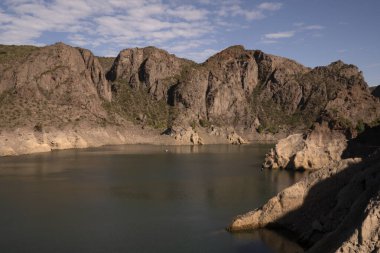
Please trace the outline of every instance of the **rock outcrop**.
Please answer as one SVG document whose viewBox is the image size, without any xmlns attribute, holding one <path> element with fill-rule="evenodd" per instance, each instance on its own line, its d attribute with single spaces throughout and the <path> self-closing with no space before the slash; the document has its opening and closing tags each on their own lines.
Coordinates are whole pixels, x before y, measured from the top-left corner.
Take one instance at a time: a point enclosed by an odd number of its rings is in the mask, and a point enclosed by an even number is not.
<svg viewBox="0 0 380 253">
<path fill-rule="evenodd" d="M 305 134 L 293 134 L 284 139 L 281 139 L 276 145 L 266 156 L 263 166 L 264 168 L 279 169 L 283 169 L 287 168 L 294 169 L 316 170 L 331 166 L 332 166 L 341 160 L 342 155 L 347 146 L 346 144 L 347 140 L 346 137 L 342 131 L 334 130 L 330 129 L 327 122 L 323 122 L 322 124 L 317 123 L 309 133 Z"/>
<path fill-rule="evenodd" d="M 175 131 L 174 138 L 179 144 L 193 144 L 195 145 L 200 144 L 200 145 L 204 144 L 202 139 L 196 131 L 190 127 L 186 128 L 180 128 L 172 131 Z"/>
<path fill-rule="evenodd" d="M 108 144 L 142 143 L 159 141 L 165 144 L 168 140 L 159 135 L 159 130 L 149 128 L 142 130 L 126 121 L 120 116 L 108 111 L 104 104 L 110 103 L 112 99 L 111 85 L 106 78 L 102 67 L 97 58 L 88 50 L 69 46 L 62 43 L 59 43 L 42 48 L 9 46 L 0 47 L 7 53 L 1 55 L 0 62 L 0 155 L 15 155 L 39 152 L 44 152 L 56 149 L 93 147 Z"/>
<path fill-rule="evenodd" d="M 100 64 L 90 51 L 71 47 L 61 43 L 41 48 L 35 50 L 15 64 L 10 66 L 2 71 L 0 81 L 0 88 L 1 96 L 0 109 L 3 119 L 0 123 L 1 128 L 7 128 L 22 127 L 29 124 L 32 129 L 35 125 L 42 124 L 58 127 L 77 121 L 81 118 L 86 118 L 90 121 L 96 122 L 107 117 L 107 113 L 102 106 L 103 101 L 111 101 L 112 94 L 110 85 L 106 79 Z"/>
<path fill-rule="evenodd" d="M 100 97 L 110 102 L 112 96 L 110 86 L 105 78 L 103 70 L 100 64 L 90 51 L 83 49 L 79 49 L 68 46 L 62 43 L 57 44 L 39 49 L 32 52 L 22 63 L 12 66 L 3 71 L 0 81 L 0 92 L 11 89 L 16 89 L 20 96 L 27 97 L 35 97 L 39 99 L 49 99 L 58 102 L 67 98 L 66 94 L 71 95 L 72 102 L 76 103 L 80 102 L 87 103 L 92 103 L 89 97 Z"/>
<path fill-rule="evenodd" d="M 237 217 L 228 228 L 231 231 L 251 230 L 261 228 L 284 229 L 293 233 L 297 241 L 308 249 L 308 252 L 376 252 L 380 249 L 379 244 L 380 225 L 379 220 L 380 207 L 379 203 L 380 195 L 380 150 L 375 148 L 379 146 L 379 139 L 374 139 L 378 134 L 378 128 L 368 129 L 357 138 L 357 142 L 348 145 L 358 145 L 358 141 L 363 145 L 371 145 L 371 154 L 351 153 L 354 157 L 341 160 L 336 164 L 326 167 L 310 174 L 296 184 L 287 188 L 271 199 L 263 206 L 253 211 Z M 373 137 L 370 141 L 368 133 Z M 362 156 L 354 158 L 356 154 Z"/>
<path fill-rule="evenodd" d="M 168 98 L 168 92 L 171 86 L 176 84 L 176 81 L 181 72 L 184 67 L 194 64 L 194 63 L 188 60 L 179 58 L 163 50 L 153 47 L 148 47 L 144 48 L 135 48 L 122 50 L 119 54 L 110 70 L 107 74 L 107 78 L 111 81 L 117 83 L 120 85 L 128 85 L 133 88 L 138 89 L 147 89 L 147 92 L 153 96 L 157 100 L 164 99 L 166 102 Z M 116 92 L 119 87 L 115 87 Z"/>
</svg>

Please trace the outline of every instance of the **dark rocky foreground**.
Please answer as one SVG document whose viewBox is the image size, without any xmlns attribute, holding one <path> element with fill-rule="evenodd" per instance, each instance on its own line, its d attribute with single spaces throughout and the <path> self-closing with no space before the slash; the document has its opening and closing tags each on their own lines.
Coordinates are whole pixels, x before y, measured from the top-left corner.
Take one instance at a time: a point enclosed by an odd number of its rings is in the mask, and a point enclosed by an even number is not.
<svg viewBox="0 0 380 253">
<path fill-rule="evenodd" d="M 236 217 L 228 229 L 234 231 L 254 230 L 260 228 L 283 229 L 296 235 L 296 240 L 308 249 L 307 252 L 380 252 L 380 246 L 380 126 L 368 128 L 347 144 L 340 161 L 312 173 L 299 182 L 281 192 L 261 207 L 244 215 Z"/>
</svg>

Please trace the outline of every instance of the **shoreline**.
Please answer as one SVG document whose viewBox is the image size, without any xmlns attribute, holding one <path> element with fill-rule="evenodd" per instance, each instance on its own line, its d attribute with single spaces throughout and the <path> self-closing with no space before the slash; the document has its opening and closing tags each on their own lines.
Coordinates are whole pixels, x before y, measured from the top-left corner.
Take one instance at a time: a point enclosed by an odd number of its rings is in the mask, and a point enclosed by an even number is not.
<svg viewBox="0 0 380 253">
<path fill-rule="evenodd" d="M 269 139 L 250 139 L 246 141 L 237 134 L 230 135 L 224 132 L 213 135 L 202 129 L 195 131 L 186 129 L 182 135 L 182 133 L 175 136 L 162 134 L 159 130 L 147 128 L 143 129 L 136 125 L 131 124 L 129 127 L 119 127 L 111 126 L 103 128 L 82 127 L 62 129 L 48 128 L 42 132 L 39 132 L 29 128 L 18 128 L 13 131 L 0 131 L 0 157 L 15 156 L 38 153 L 51 152 L 57 150 L 92 148 L 117 145 L 135 145 L 180 146 L 188 145 L 193 146 L 201 145 L 242 144 L 261 143 L 276 144 L 275 138 Z"/>
</svg>

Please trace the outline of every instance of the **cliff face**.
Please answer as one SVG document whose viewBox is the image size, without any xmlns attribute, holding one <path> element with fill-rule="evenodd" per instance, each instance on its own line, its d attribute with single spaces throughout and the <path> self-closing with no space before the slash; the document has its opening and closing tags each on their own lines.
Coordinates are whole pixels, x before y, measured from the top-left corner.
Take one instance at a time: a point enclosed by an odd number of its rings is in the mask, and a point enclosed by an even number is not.
<svg viewBox="0 0 380 253">
<path fill-rule="evenodd" d="M 50 46 L 37 48 L 10 46 L 2 46 L 3 53 L 0 58 L 0 155 L 13 155 L 37 152 L 44 152 L 56 149 L 95 146 L 103 145 L 107 143 L 122 143 L 122 137 L 117 135 L 115 129 L 106 129 L 106 125 L 109 120 L 109 116 L 102 103 L 112 100 L 111 87 L 98 60 L 90 51 L 71 47 L 61 43 Z"/>
<path fill-rule="evenodd" d="M 26 46 L 22 47 L 0 46 L 0 65 L 0 112 L 3 118 L 0 127 L 9 130 L 16 127 L 40 128 L 40 125 L 62 129 L 66 127 L 72 128 L 82 123 L 94 127 L 115 126 L 123 128 L 126 122 L 131 122 L 141 128 L 152 127 L 158 131 L 169 133 L 182 143 L 193 143 L 190 137 L 185 140 L 183 136 L 196 136 L 200 131 L 229 143 L 244 143 L 244 137 L 261 139 L 277 134 L 282 136 L 294 133 L 303 133 L 312 126 L 318 118 L 320 123 L 327 122 L 328 130 L 304 134 L 291 154 L 299 153 L 297 161 L 304 167 L 310 163 L 314 168 L 316 163 L 308 158 L 314 154 L 313 147 L 319 147 L 318 160 L 326 160 L 326 155 L 337 158 L 342 147 L 323 147 L 325 140 L 343 135 L 348 139 L 355 135 L 355 129 L 378 122 L 380 111 L 379 100 L 372 96 L 359 70 L 354 66 L 338 61 L 327 66 L 310 69 L 292 60 L 267 54 L 257 50 L 247 50 L 240 46 L 234 46 L 217 53 L 202 64 L 179 58 L 155 47 L 123 49 L 116 59 L 94 57 L 90 51 L 58 43 L 51 46 L 40 48 Z M 273 155 L 273 167 L 285 167 L 296 162 L 289 157 L 275 158 L 280 148 Z M 203 136 L 197 143 L 203 143 L 208 138 Z M 306 148 L 301 155 L 299 148 Z M 281 159 L 288 162 L 276 163 Z"/>
<path fill-rule="evenodd" d="M 184 113 L 185 117 L 177 119 L 177 124 L 182 124 L 191 122 L 212 124 L 230 126 L 245 125 L 249 116 L 249 99 L 258 83 L 258 68 L 251 52 L 245 50 L 240 46 L 235 46 L 227 49 L 213 56 L 201 65 L 194 66 L 185 70 L 174 91 L 174 96 L 175 106 L 179 107 Z"/>
<path fill-rule="evenodd" d="M 157 101 L 163 99 L 166 101 L 168 98 L 168 91 L 173 84 L 176 77 L 180 74 L 183 67 L 192 64 L 192 62 L 187 60 L 178 58 L 170 54 L 163 50 L 153 47 L 147 47 L 145 48 L 141 48 L 125 49 L 120 52 L 107 76 L 110 81 L 124 81 L 124 84 L 136 89 L 141 89 L 145 88 L 149 94 L 153 96 Z M 117 87 L 114 88 L 117 92 Z"/>
<path fill-rule="evenodd" d="M 233 46 L 211 57 L 201 65 L 171 55 L 164 51 L 153 47 L 123 50 L 117 58 L 108 75 L 116 92 L 124 86 L 128 86 L 132 90 L 144 90 L 151 97 L 157 101 L 166 101 L 167 110 L 174 108 L 177 113 L 166 112 L 165 116 L 173 120 L 167 127 L 196 125 L 203 127 L 212 125 L 240 129 L 248 129 L 252 132 L 269 132 L 269 133 L 302 131 L 310 127 L 322 114 L 327 113 L 331 114 L 333 118 L 355 125 L 358 121 L 368 123 L 376 120 L 380 113 L 378 103 L 371 95 L 361 73 L 355 66 L 345 64 L 341 61 L 335 62 L 325 67 L 318 67 L 314 69 L 307 68 L 296 62 L 285 58 L 266 54 L 261 51 L 246 50 L 241 46 Z"/>
<path fill-rule="evenodd" d="M 92 114 L 105 117 L 106 113 L 101 106 L 101 100 L 110 101 L 112 96 L 110 86 L 98 61 L 89 50 L 82 49 L 78 49 L 59 43 L 54 45 L 34 50 L 33 52 L 19 60 L 19 62 L 2 69 L 0 82 L 1 100 L 1 111 L 4 117 L 1 125 L 4 127 L 9 127 L 22 125 L 23 120 L 29 123 L 36 124 L 43 121 L 50 122 L 50 124 L 59 124 L 69 120 L 75 120 L 75 118 Z M 57 118 L 57 122 L 52 122 Z"/>
</svg>

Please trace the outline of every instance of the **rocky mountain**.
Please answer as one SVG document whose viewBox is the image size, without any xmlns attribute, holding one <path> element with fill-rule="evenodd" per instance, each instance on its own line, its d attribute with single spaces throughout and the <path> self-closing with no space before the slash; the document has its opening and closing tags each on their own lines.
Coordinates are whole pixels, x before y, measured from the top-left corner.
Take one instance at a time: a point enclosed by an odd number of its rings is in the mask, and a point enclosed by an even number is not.
<svg viewBox="0 0 380 253">
<path fill-rule="evenodd" d="M 0 85 L 1 99 L 1 108 L 2 120 L 0 124 L 2 128 L 10 128 L 20 126 L 27 124 L 33 126 L 37 124 L 42 123 L 49 125 L 56 124 L 63 124 L 81 117 L 89 117 L 95 121 L 94 114 L 97 117 L 106 117 L 106 113 L 102 106 L 102 100 L 107 101 L 111 101 L 112 95 L 110 85 L 106 79 L 102 68 L 97 59 L 90 51 L 83 49 L 78 49 L 59 43 L 52 46 L 41 48 L 33 48 L 28 56 L 20 57 L 17 64 L 7 62 L 0 65 L 1 73 Z"/>
<path fill-rule="evenodd" d="M 323 112 L 327 111 L 343 121 L 347 121 L 355 125 L 358 121 L 371 122 L 379 115 L 377 101 L 372 97 L 360 71 L 355 66 L 345 64 L 341 61 L 335 62 L 328 66 L 309 69 L 291 60 L 266 54 L 260 51 L 246 50 L 241 46 L 232 46 L 213 56 L 201 65 L 170 55 L 166 52 L 152 47 L 141 49 L 134 49 L 122 50 L 108 74 L 109 81 L 117 83 L 113 86 L 116 92 L 123 83 L 134 89 L 146 89 L 147 93 L 157 101 L 166 100 L 168 105 L 180 111 L 180 115 L 174 115 L 174 125 L 190 125 L 205 126 L 209 125 L 233 127 L 239 129 L 245 129 L 265 131 L 274 133 L 292 128 L 299 129 L 307 129 Z"/>
<path fill-rule="evenodd" d="M 40 48 L 25 46 L 1 46 L 0 51 L 0 114 L 2 118 L 0 129 L 9 132 L 19 128 L 32 132 L 36 129 L 51 128 L 51 132 L 58 131 L 77 131 L 79 125 L 97 129 L 114 128 L 124 132 L 132 129 L 142 129 L 156 135 L 161 132 L 167 133 L 171 142 L 179 144 L 192 143 L 244 143 L 246 139 L 274 139 L 294 133 L 304 133 L 319 119 L 323 118 L 328 124 L 329 129 L 342 131 L 346 137 L 348 132 L 355 134 L 353 130 L 366 124 L 373 124 L 379 119 L 380 111 L 379 100 L 372 95 L 359 70 L 354 66 L 338 61 L 327 66 L 310 69 L 292 60 L 267 54 L 258 50 L 247 50 L 240 46 L 230 47 L 216 54 L 201 64 L 177 57 L 155 47 L 125 49 L 115 58 L 95 57 L 90 51 L 58 43 L 50 46 Z M 121 137 L 112 130 L 109 135 L 117 138 L 117 143 L 124 143 L 129 137 Z M 71 145 L 53 144 L 58 147 L 66 147 Z M 109 140 L 105 139 L 99 143 L 108 144 Z"/>
</svg>

